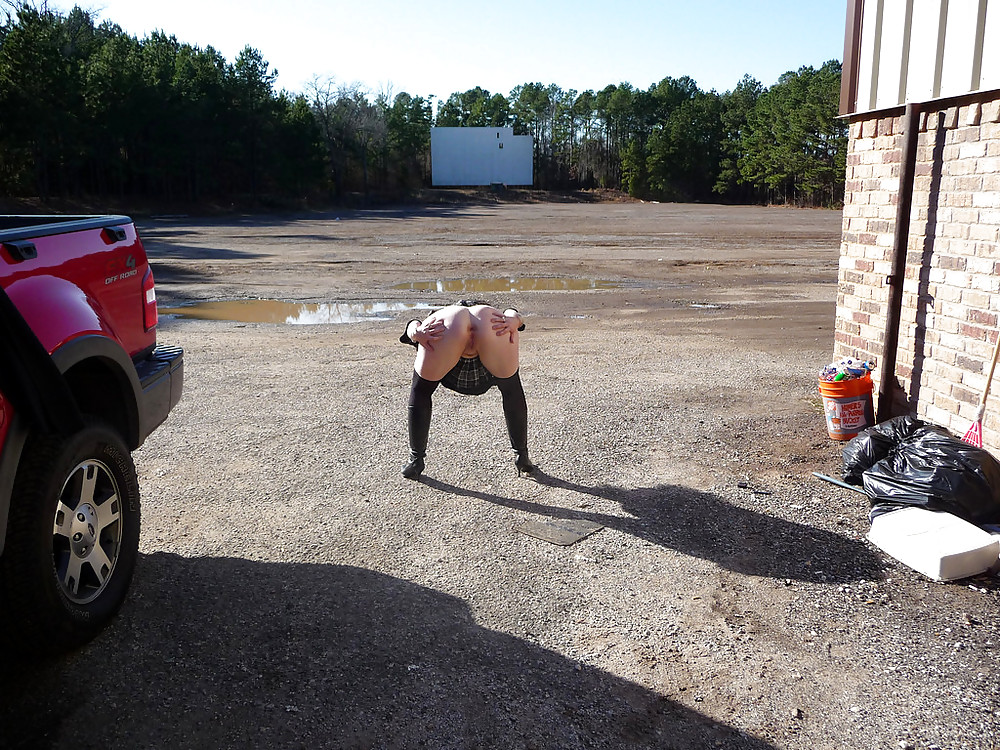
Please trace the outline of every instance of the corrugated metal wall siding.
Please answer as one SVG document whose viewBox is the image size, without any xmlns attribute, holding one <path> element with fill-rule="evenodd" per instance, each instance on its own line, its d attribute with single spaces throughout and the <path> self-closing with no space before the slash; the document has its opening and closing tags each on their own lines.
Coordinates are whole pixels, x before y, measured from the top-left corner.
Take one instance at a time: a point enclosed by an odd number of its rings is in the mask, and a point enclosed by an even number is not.
<svg viewBox="0 0 1000 750">
<path fill-rule="evenodd" d="M 884 335 L 900 181 L 903 118 L 901 105 L 918 102 L 921 107 L 912 200 L 896 367 L 892 375 L 899 385 L 894 413 L 910 412 L 962 435 L 974 417 L 1000 322 L 1000 0 L 981 0 L 848 0 L 840 113 L 851 115 L 835 341 L 835 355 L 881 358 Z M 1000 390 L 998 386 L 988 403 L 984 426 L 984 445 L 1000 454 Z"/>
<path fill-rule="evenodd" d="M 845 114 L 887 109 L 909 102 L 922 102 L 1000 88 L 1000 2 L 985 0 L 848 0 L 848 9 L 841 111 Z"/>
</svg>

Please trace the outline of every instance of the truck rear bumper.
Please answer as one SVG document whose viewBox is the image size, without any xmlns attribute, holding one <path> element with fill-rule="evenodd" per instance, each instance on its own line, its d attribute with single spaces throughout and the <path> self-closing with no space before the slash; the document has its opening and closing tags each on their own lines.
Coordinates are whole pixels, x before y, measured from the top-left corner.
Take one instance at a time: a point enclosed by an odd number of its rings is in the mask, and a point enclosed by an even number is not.
<svg viewBox="0 0 1000 750">
<path fill-rule="evenodd" d="M 139 439 L 140 445 L 150 433 L 165 420 L 171 410 L 180 401 L 183 384 L 183 351 L 180 347 L 159 345 L 146 358 L 135 363 L 136 370 L 141 386 L 142 395 L 139 405 Z"/>
</svg>

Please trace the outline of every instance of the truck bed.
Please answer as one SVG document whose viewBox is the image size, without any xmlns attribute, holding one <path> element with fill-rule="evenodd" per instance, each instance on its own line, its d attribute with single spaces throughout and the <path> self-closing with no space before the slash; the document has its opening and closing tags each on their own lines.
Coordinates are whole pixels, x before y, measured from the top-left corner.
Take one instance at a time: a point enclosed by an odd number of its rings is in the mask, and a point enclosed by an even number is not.
<svg viewBox="0 0 1000 750">
<path fill-rule="evenodd" d="M 15 241 L 87 229 L 106 227 L 132 223 L 131 218 L 121 215 L 80 215 L 76 216 L 58 215 L 1 215 L 0 220 L 0 242 Z"/>
</svg>

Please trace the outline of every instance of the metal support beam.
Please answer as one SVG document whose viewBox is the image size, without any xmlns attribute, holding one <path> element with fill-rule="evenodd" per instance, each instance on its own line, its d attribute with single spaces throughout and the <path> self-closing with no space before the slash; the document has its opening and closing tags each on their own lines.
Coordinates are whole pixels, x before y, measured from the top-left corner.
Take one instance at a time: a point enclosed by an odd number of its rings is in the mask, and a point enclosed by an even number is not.
<svg viewBox="0 0 1000 750">
<path fill-rule="evenodd" d="M 906 107 L 903 121 L 902 150 L 890 275 L 887 280 L 889 291 L 887 306 L 882 355 L 879 362 L 880 376 L 876 421 L 881 422 L 892 417 L 892 405 L 895 388 L 895 373 L 907 255 L 917 144 L 919 132 L 920 103 L 908 103 Z"/>
</svg>

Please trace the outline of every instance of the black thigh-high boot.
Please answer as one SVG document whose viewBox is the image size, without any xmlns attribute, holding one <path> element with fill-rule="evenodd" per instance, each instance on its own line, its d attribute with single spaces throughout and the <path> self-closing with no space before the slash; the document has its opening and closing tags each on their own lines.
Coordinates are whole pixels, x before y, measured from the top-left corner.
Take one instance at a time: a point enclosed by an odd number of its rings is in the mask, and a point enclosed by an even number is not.
<svg viewBox="0 0 1000 750">
<path fill-rule="evenodd" d="M 531 461 L 528 454 L 527 441 L 528 436 L 527 421 L 527 403 L 518 371 L 512 376 L 508 378 L 496 378 L 496 383 L 501 393 L 503 409 L 507 428 L 512 448 L 516 455 L 515 463 L 520 477 L 521 472 L 529 474 L 538 468 Z"/>
<path fill-rule="evenodd" d="M 407 421 L 409 449 L 409 462 L 402 468 L 402 475 L 409 479 L 416 479 L 423 472 L 432 411 L 432 403 L 431 396 L 440 381 L 431 381 L 424 379 L 414 372 L 408 403 L 408 417 Z"/>
</svg>

